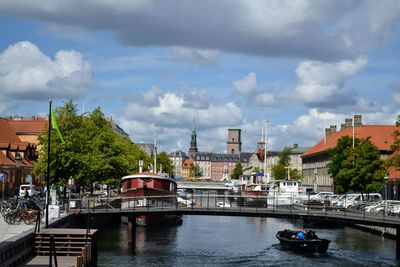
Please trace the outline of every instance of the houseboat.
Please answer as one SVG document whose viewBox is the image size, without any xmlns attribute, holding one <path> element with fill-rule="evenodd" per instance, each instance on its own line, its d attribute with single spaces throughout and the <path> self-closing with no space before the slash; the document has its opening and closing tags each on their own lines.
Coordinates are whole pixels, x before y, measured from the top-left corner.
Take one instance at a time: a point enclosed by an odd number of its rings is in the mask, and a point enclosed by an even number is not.
<svg viewBox="0 0 400 267">
<path fill-rule="evenodd" d="M 152 208 L 160 207 L 158 208 L 176 207 L 177 203 L 177 184 L 175 180 L 166 175 L 149 172 L 143 172 L 141 173 L 129 175 L 122 177 L 122 198 L 121 209 L 128 209 Z M 181 224 L 182 222 L 181 216 L 177 215 L 171 215 L 148 214 L 136 216 L 136 225 L 144 226 L 158 224 Z"/>
</svg>

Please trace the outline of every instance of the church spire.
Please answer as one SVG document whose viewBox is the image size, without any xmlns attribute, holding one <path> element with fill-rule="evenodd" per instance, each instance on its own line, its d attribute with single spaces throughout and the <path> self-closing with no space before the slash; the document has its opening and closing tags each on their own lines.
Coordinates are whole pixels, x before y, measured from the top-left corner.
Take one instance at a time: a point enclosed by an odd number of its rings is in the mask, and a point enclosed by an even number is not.
<svg viewBox="0 0 400 267">
<path fill-rule="evenodd" d="M 188 153 L 190 158 L 193 159 L 194 159 L 198 150 L 197 147 L 197 138 L 195 126 L 195 118 L 193 118 L 193 124 L 191 136 L 191 140 L 190 144 L 189 153 Z"/>
</svg>

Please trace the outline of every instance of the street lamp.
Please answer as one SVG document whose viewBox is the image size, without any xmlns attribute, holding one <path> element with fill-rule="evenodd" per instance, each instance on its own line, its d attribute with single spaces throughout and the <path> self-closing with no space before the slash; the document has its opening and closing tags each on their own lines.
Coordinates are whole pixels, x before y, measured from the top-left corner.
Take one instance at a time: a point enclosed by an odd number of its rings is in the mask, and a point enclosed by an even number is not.
<svg viewBox="0 0 400 267">
<path fill-rule="evenodd" d="M 15 159 L 16 172 L 17 188 L 19 188 L 20 183 L 20 179 L 19 170 L 21 166 L 22 158 L 20 155 L 19 151 L 17 151 L 15 157 L 14 161 Z"/>
<path fill-rule="evenodd" d="M 385 210 L 387 213 L 388 209 L 388 178 L 385 174 L 385 177 L 383 178 L 384 182 L 385 194 Z"/>
<path fill-rule="evenodd" d="M 314 172 L 313 185 L 313 191 L 316 192 L 317 190 L 317 176 L 318 172 L 316 168 L 315 167 L 313 174 Z"/>
<path fill-rule="evenodd" d="M 2 182 L 2 199 L 4 202 L 5 188 L 5 174 L 4 172 L 0 172 L 0 179 Z"/>
</svg>

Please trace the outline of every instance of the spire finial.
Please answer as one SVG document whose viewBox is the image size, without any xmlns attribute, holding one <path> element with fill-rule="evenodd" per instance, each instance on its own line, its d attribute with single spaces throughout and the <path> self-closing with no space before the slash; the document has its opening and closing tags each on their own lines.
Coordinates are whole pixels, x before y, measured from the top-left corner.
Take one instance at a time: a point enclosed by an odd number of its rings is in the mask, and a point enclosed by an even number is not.
<svg viewBox="0 0 400 267">
<path fill-rule="evenodd" d="M 193 126 L 192 131 L 195 132 L 195 119 L 193 116 Z"/>
</svg>

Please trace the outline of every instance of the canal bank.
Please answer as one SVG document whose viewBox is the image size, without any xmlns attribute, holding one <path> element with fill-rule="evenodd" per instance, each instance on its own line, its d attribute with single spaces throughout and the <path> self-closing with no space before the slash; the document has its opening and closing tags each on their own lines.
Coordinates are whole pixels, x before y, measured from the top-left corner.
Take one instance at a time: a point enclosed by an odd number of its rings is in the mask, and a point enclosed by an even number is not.
<svg viewBox="0 0 400 267">
<path fill-rule="evenodd" d="M 0 242 L 0 266 L 4 267 L 11 266 L 20 266 L 28 260 L 33 258 L 37 253 L 35 250 L 35 240 L 34 225 L 22 225 L 24 224 L 10 226 L 3 221 L 0 225 L 5 236 L 12 236 Z M 85 230 L 88 226 L 92 229 L 101 229 L 112 221 L 119 221 L 119 218 L 106 216 L 95 220 L 87 215 L 69 214 L 57 219 L 50 220 L 49 229 L 72 228 L 79 228 Z M 42 228 L 42 233 L 46 230 Z M 43 222 L 41 226 L 43 228 Z M 97 253 L 97 247 L 96 249 L 96 255 Z"/>
</svg>

